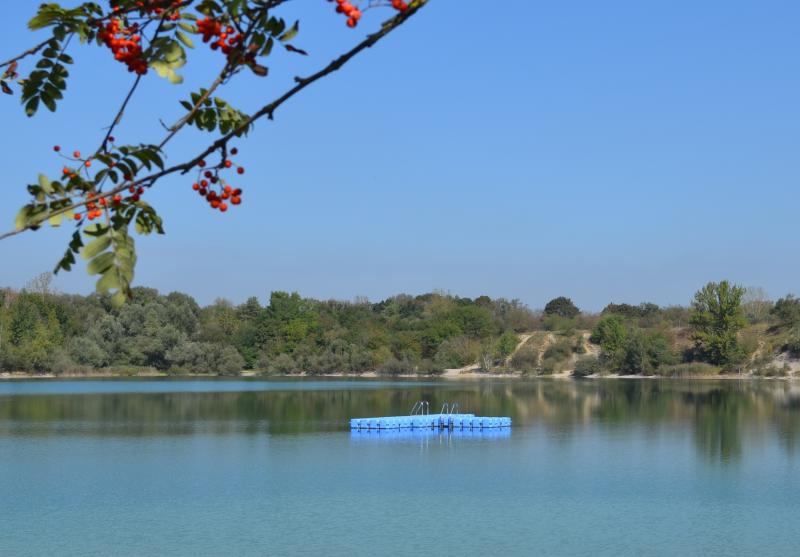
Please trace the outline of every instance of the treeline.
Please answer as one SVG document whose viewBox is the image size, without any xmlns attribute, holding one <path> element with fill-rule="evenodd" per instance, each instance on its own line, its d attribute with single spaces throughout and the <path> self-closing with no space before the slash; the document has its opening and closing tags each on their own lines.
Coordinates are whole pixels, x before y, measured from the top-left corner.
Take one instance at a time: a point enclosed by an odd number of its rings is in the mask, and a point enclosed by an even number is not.
<svg viewBox="0 0 800 557">
<path fill-rule="evenodd" d="M 758 290 L 741 288 L 724 281 L 704 286 L 689 307 L 660 307 L 654 304 L 608 304 L 600 314 L 584 313 L 567 297 L 553 298 L 542 311 L 533 311 L 517 300 L 460 297 L 441 293 L 395 296 L 379 302 L 318 300 L 302 297 L 296 293 L 273 292 L 264 307 L 255 296 L 238 306 L 222 299 L 202 308 L 190 295 L 174 292 L 163 296 L 151 288 L 135 287 L 131 301 L 117 309 L 102 295 L 79 296 L 52 292 L 49 275 L 41 275 L 21 291 L 0 288 L 0 370 L 63 374 L 97 373 L 134 374 L 147 370 L 171 373 L 239 374 L 243 369 L 265 374 L 328 373 L 436 374 L 446 369 L 475 365 L 483 371 L 546 374 L 569 371 L 578 376 L 608 373 L 682 375 L 748 369 L 765 374 L 783 374 L 775 368 L 776 356 L 800 357 L 800 300 L 790 295 L 773 302 Z M 530 339 L 518 347 L 524 332 Z"/>
<path fill-rule="evenodd" d="M 144 368 L 173 373 L 208 373 L 237 374 L 245 369 L 263 373 L 357 373 L 375 370 L 385 374 L 434 373 L 482 360 L 491 366 L 504 361 L 517 346 L 517 332 L 536 327 L 540 317 L 518 301 L 481 297 L 473 299 L 434 293 L 417 296 L 398 295 L 377 303 L 313 300 L 294 293 L 273 292 L 265 307 L 254 296 L 239 306 L 223 300 L 202 308 L 190 295 L 174 292 L 163 296 L 151 288 L 136 287 L 130 301 L 117 310 L 103 295 L 78 296 L 50 292 L 47 276 L 18 292 L 8 289 L 0 290 L 0 369 L 7 371 L 49 372 L 59 374 L 85 373 L 100 370 L 118 374 L 135 373 Z"/>
<path fill-rule="evenodd" d="M 697 292 L 690 308 L 668 308 L 664 310 L 653 304 L 609 304 L 602 312 L 592 330 L 590 341 L 601 348 L 599 357 L 583 357 L 576 362 L 574 374 L 579 376 L 605 372 L 624 374 L 701 375 L 735 371 L 766 375 L 789 375 L 793 370 L 788 359 L 800 357 L 800 300 L 790 294 L 772 303 L 760 289 L 747 289 L 722 280 L 718 283 L 709 283 Z"/>
</svg>

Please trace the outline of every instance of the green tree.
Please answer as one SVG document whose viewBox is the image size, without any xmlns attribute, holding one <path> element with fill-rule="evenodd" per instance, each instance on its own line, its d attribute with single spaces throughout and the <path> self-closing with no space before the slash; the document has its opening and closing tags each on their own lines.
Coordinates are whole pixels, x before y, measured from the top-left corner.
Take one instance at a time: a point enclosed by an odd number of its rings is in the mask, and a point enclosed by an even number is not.
<svg viewBox="0 0 800 557">
<path fill-rule="evenodd" d="M 570 298 L 561 296 L 553 299 L 548 302 L 544 309 L 545 315 L 554 315 L 569 319 L 576 317 L 580 314 L 579 308 L 574 304 Z"/>
<path fill-rule="evenodd" d="M 599 345 L 605 353 L 613 357 L 622 349 L 627 337 L 627 330 L 621 318 L 617 315 L 611 315 L 603 316 L 595 327 L 590 337 L 590 342 Z"/>
<path fill-rule="evenodd" d="M 745 289 L 737 285 L 733 285 L 726 280 L 716 283 L 709 283 L 696 293 L 692 306 L 692 314 L 690 322 L 693 329 L 693 337 L 697 351 L 703 360 L 713 364 L 728 367 L 740 362 L 744 355 L 737 338 L 737 334 L 746 324 L 741 305 Z"/>
<path fill-rule="evenodd" d="M 776 302 L 770 313 L 777 320 L 780 327 L 791 328 L 800 325 L 800 299 L 792 295 L 787 295 Z"/>
</svg>

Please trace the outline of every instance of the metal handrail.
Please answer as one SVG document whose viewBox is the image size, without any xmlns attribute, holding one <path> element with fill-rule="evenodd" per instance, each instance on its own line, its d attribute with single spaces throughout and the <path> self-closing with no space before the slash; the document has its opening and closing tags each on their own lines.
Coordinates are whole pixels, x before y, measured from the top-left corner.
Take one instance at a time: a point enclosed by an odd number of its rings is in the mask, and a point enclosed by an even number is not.
<svg viewBox="0 0 800 557">
<path fill-rule="evenodd" d="M 449 412 L 449 406 L 447 402 L 444 402 L 442 407 L 440 411 L 440 414 L 448 414 Z"/>
<path fill-rule="evenodd" d="M 430 407 L 429 402 L 424 400 L 420 400 L 415 403 L 410 411 L 409 415 L 425 415 L 430 414 Z"/>
</svg>

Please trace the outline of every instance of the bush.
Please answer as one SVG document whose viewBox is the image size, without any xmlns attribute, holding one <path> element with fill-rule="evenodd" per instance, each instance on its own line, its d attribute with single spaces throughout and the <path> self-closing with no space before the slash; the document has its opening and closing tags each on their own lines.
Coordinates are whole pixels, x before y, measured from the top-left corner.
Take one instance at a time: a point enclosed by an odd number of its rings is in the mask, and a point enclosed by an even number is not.
<svg viewBox="0 0 800 557">
<path fill-rule="evenodd" d="M 436 364 L 433 360 L 429 359 L 424 359 L 419 362 L 418 368 L 418 372 L 422 374 L 433 375 L 437 375 L 443 373 L 444 369 Z"/>
<path fill-rule="evenodd" d="M 753 370 L 753 374 L 757 376 L 764 377 L 784 377 L 788 375 L 789 371 L 788 365 L 784 364 L 781 368 L 774 365 L 769 365 L 764 367 L 760 367 Z"/>
<path fill-rule="evenodd" d="M 414 373 L 414 365 L 408 360 L 397 360 L 395 357 L 390 359 L 379 366 L 377 372 L 382 375 L 405 375 Z"/>
<path fill-rule="evenodd" d="M 784 346 L 785 349 L 791 354 L 796 357 L 800 357 L 800 326 L 796 326 L 790 335 L 790 336 Z"/>
<path fill-rule="evenodd" d="M 581 355 L 586 353 L 586 348 L 584 343 L 584 339 L 583 335 L 579 333 L 574 336 L 572 347 L 572 351 L 573 353 Z"/>
<path fill-rule="evenodd" d="M 655 370 L 656 375 L 667 377 L 690 377 L 718 375 L 721 371 L 719 367 L 700 362 L 688 363 L 673 365 L 664 365 Z"/>
<path fill-rule="evenodd" d="M 239 375 L 244 367 L 245 361 L 239 352 L 232 346 L 226 346 L 217 352 L 216 356 L 215 368 L 218 374 L 225 375 Z"/>
<path fill-rule="evenodd" d="M 506 331 L 498 340 L 496 346 L 496 355 L 499 359 L 504 360 L 514 352 L 519 342 L 519 337 L 512 331 Z"/>
<path fill-rule="evenodd" d="M 559 362 L 568 359 L 572 353 L 572 345 L 569 340 L 564 339 L 550 345 L 545 351 L 543 355 L 543 360 L 551 360 L 555 362 Z"/>
<path fill-rule="evenodd" d="M 599 374 L 602 370 L 601 362 L 596 356 L 583 356 L 576 361 L 575 368 L 571 374 L 575 377 L 585 377 L 591 375 Z"/>
<path fill-rule="evenodd" d="M 572 334 L 578 326 L 577 320 L 574 318 L 567 318 L 557 315 L 548 315 L 543 318 L 542 323 L 544 329 L 548 331 L 564 333 L 565 334 Z"/>
<path fill-rule="evenodd" d="M 301 370 L 293 358 L 288 354 L 283 353 L 275 357 L 268 365 L 267 369 L 269 373 L 282 375 L 289 374 L 298 374 Z"/>
<path fill-rule="evenodd" d="M 534 373 L 538 370 L 539 361 L 538 352 L 531 347 L 527 346 L 524 346 L 513 355 L 510 362 L 512 370 L 521 372 L 525 374 Z"/>
<path fill-rule="evenodd" d="M 443 368 L 460 368 L 475 363 L 478 359 L 480 355 L 480 345 L 464 336 L 459 336 L 454 338 L 448 339 L 441 343 L 435 355 L 434 359 L 435 363 Z"/>
</svg>

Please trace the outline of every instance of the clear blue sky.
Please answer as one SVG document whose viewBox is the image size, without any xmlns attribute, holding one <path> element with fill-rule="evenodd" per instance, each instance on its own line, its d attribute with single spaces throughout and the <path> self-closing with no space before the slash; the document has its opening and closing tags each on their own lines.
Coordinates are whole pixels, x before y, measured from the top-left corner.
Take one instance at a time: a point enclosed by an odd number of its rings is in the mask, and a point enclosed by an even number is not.
<svg viewBox="0 0 800 557">
<path fill-rule="evenodd" d="M 281 289 L 321 298 L 381 297 L 440 289 L 464 296 L 490 295 L 517 298 L 537 308 L 556 295 L 568 295 L 582 308 L 598 310 L 609 302 L 686 303 L 704 282 L 727 278 L 742 284 L 763 286 L 772 297 L 800 291 L 799 235 L 800 179 L 800 2 L 785 0 L 491 2 L 435 0 L 405 27 L 335 75 L 300 94 L 240 144 L 240 162 L 247 166 L 244 205 L 225 214 L 210 211 L 190 189 L 191 178 L 169 178 L 147 196 L 164 216 L 168 235 L 139 239 L 138 284 L 192 293 L 203 304 L 222 296 L 237 302 Z M 71 49 L 76 61 L 67 97 L 55 115 L 45 111 L 29 122 L 13 98 L 0 97 L 5 177 L 0 220 L 9 227 L 38 171 L 57 174 L 61 166 L 50 146 L 92 151 L 131 80 L 103 49 L 82 47 Z M 311 73 L 381 20 L 389 11 L 367 18 L 357 31 L 348 30 L 324 0 L 297 0 L 286 5 L 303 22 L 296 44 L 310 51 L 310 58 L 278 53 L 267 79 L 244 76 L 221 95 L 247 112 L 282 92 L 293 76 Z M 160 119 L 172 122 L 181 110 L 174 98 L 211 81 L 219 56 L 205 50 L 185 69 L 186 83 L 175 87 L 150 75 L 116 136 L 121 141 L 158 141 Z M 45 230 L 0 242 L 0 284 L 19 287 L 35 274 L 50 269 L 63 251 L 70 230 Z M 6 3 L 1 59 L 39 39 L 23 27 L 39 1 Z M 68 292 L 91 292 L 94 282 L 81 266 L 56 280 L 57 287 Z M 177 162 L 211 138 L 192 131 L 171 147 L 169 160 Z"/>
</svg>

